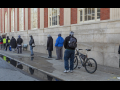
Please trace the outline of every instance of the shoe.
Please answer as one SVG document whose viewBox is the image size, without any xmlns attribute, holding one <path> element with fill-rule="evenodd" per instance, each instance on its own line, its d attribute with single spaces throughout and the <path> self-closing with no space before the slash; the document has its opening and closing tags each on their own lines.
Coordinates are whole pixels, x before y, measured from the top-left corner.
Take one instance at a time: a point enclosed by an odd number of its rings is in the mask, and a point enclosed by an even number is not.
<svg viewBox="0 0 120 90">
<path fill-rule="evenodd" d="M 64 73 L 68 73 L 69 71 L 70 70 L 65 70 Z"/>
<path fill-rule="evenodd" d="M 61 59 L 57 59 L 55 60 L 59 60 Z"/>
<path fill-rule="evenodd" d="M 73 70 L 70 70 L 71 73 L 73 73 Z"/>
</svg>

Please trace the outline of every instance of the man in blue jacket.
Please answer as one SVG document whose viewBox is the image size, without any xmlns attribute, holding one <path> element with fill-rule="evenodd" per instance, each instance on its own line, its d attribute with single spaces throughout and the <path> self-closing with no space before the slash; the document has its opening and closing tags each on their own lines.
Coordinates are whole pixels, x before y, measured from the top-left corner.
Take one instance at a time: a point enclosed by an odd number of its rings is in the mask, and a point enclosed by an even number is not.
<svg viewBox="0 0 120 90">
<path fill-rule="evenodd" d="M 57 59 L 55 60 L 60 60 L 61 59 L 62 61 L 63 53 L 63 48 L 64 40 L 61 36 L 61 34 L 58 34 L 58 39 L 57 37 L 55 45 L 56 49 Z"/>
</svg>

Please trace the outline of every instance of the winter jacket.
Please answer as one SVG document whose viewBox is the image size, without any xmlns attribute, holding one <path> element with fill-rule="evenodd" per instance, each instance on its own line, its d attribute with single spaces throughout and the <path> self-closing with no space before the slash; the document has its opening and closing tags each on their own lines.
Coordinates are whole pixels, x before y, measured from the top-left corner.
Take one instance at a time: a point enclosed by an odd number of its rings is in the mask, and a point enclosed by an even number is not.
<svg viewBox="0 0 120 90">
<path fill-rule="evenodd" d="M 23 43 L 22 37 L 21 39 L 20 36 L 17 40 L 17 44 L 20 45 Z"/>
<path fill-rule="evenodd" d="M 16 48 L 17 47 L 17 43 L 15 38 L 13 36 L 10 42 L 10 44 L 12 48 Z"/>
<path fill-rule="evenodd" d="M 59 37 L 56 39 L 55 47 L 62 47 L 64 42 L 64 40 L 61 36 L 57 36 Z"/>
<path fill-rule="evenodd" d="M 10 40 L 8 36 L 7 35 L 6 43 L 11 43 L 9 42 L 7 41 Z"/>
<path fill-rule="evenodd" d="M 29 42 L 29 45 L 32 45 L 34 42 L 34 40 L 32 36 L 30 36 L 31 38 Z"/>
<path fill-rule="evenodd" d="M 65 49 L 75 50 L 75 48 L 70 48 L 68 45 L 69 40 L 70 42 L 70 36 L 69 36 L 65 38 L 64 45 Z M 77 40 L 74 36 L 73 38 L 75 38 Z"/>
<path fill-rule="evenodd" d="M 49 51 L 53 51 L 53 38 L 52 37 L 48 37 L 47 44 L 47 50 Z"/>
<path fill-rule="evenodd" d="M 0 37 L 0 44 L 3 44 L 3 40 L 1 36 Z"/>
</svg>

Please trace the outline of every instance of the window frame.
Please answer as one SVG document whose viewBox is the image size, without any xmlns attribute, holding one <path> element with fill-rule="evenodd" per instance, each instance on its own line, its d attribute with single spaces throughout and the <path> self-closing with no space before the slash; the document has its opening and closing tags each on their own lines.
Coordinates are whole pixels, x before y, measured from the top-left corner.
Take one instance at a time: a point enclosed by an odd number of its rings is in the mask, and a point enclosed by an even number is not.
<svg viewBox="0 0 120 90">
<path fill-rule="evenodd" d="M 77 22 L 78 24 L 85 23 L 93 22 L 100 21 L 100 17 L 98 20 L 97 18 L 97 8 L 93 8 L 95 9 L 95 19 L 93 20 L 88 20 L 88 18 L 86 22 L 85 19 L 85 8 L 78 8 L 77 13 Z M 82 11 L 82 21 L 80 21 L 80 11 Z"/>
<path fill-rule="evenodd" d="M 31 18 L 30 16 L 31 20 L 31 29 L 37 29 L 38 29 L 38 8 L 35 9 L 37 9 L 37 13 L 35 14 L 37 14 L 36 17 L 37 18 L 36 23 L 36 27 L 35 28 L 33 27 L 33 23 L 34 19 L 33 21 L 34 17 L 34 9 L 36 8 L 31 8 Z"/>
<path fill-rule="evenodd" d="M 19 31 L 24 31 L 24 8 L 19 8 Z M 21 16 L 22 16 L 22 13 L 20 13 L 20 9 L 21 9 L 21 12 L 22 12 L 22 9 L 23 9 L 23 21 L 21 22 Z M 22 25 L 23 25 L 23 29 L 21 29 L 20 24 L 23 23 Z"/>
<path fill-rule="evenodd" d="M 48 8 L 48 27 L 57 27 L 55 26 L 60 26 L 60 17 L 59 19 L 60 15 L 60 8 L 57 8 L 57 25 L 52 25 L 52 8 L 50 8 Z M 51 26 L 50 25 L 50 17 L 51 19 Z M 51 9 L 51 13 L 50 10 L 50 9 Z M 50 15 L 51 14 L 51 17 Z"/>
</svg>

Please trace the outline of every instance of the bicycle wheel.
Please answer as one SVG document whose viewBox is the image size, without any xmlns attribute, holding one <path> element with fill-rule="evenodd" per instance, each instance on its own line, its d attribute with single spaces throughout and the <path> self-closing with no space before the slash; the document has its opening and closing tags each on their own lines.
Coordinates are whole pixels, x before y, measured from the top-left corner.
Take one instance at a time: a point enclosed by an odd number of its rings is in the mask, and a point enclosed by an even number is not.
<svg viewBox="0 0 120 90">
<path fill-rule="evenodd" d="M 97 65 L 96 61 L 92 58 L 88 58 L 85 63 L 85 68 L 87 72 L 91 74 L 95 72 L 97 69 Z"/>
<path fill-rule="evenodd" d="M 78 65 L 78 59 L 76 55 L 74 58 L 74 68 L 75 70 Z"/>
</svg>

